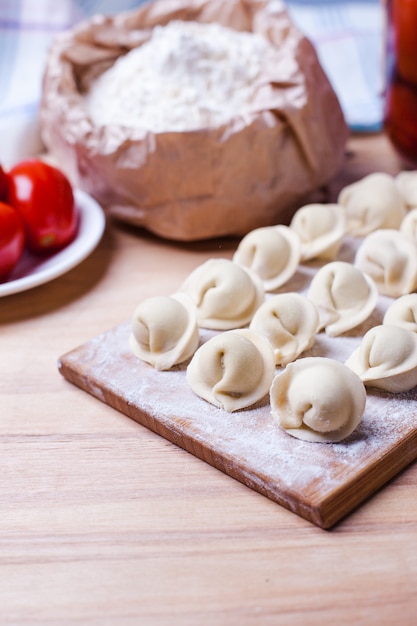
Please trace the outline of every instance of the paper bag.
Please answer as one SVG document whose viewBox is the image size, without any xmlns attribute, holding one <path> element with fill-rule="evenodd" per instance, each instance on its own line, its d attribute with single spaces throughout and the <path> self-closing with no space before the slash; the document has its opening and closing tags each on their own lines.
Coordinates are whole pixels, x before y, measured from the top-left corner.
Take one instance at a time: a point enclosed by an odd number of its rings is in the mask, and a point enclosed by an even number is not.
<svg viewBox="0 0 417 626">
<path fill-rule="evenodd" d="M 341 166 L 348 132 L 340 105 L 311 44 L 292 23 L 281 0 L 156 0 L 133 11 L 113 16 L 96 16 L 55 39 L 48 53 L 44 76 L 40 119 L 43 142 L 73 183 L 95 197 L 110 215 L 129 223 L 141 226 L 160 236 L 175 240 L 190 241 L 227 235 L 242 236 L 254 228 L 280 223 L 312 192 L 330 181 Z M 123 54 L 148 40 L 153 26 L 166 24 L 173 19 L 213 22 L 241 31 L 257 32 L 267 38 L 276 49 L 276 67 L 265 76 L 266 87 L 255 111 L 234 117 L 221 126 L 190 131 L 153 133 L 124 126 L 96 126 L 88 115 L 83 97 L 93 80 Z"/>
</svg>

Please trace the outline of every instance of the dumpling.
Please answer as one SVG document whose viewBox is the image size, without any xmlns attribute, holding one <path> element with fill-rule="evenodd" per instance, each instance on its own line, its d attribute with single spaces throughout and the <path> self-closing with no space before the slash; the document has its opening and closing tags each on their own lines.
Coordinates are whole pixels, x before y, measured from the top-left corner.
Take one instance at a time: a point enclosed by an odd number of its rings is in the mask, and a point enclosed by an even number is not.
<svg viewBox="0 0 417 626">
<path fill-rule="evenodd" d="M 357 251 L 354 264 L 358 268 L 371 277 L 374 281 L 380 294 L 393 297 L 398 297 L 414 291 L 417 286 L 417 246 L 412 240 L 398 230 L 387 229 L 375 231 L 365 238 Z"/>
<path fill-rule="evenodd" d="M 347 232 L 354 236 L 364 236 L 378 229 L 387 228 L 398 228 L 406 212 L 405 204 L 399 189 L 395 182 L 394 177 L 382 172 L 376 172 L 366 176 L 360 180 L 343 188 L 339 194 L 338 201 L 346 210 Z"/>
<path fill-rule="evenodd" d="M 327 204 L 309 204 L 304 206 L 297 210 L 292 219 L 290 224 L 290 228 L 295 231 L 299 238 L 301 243 L 301 261 L 305 261 L 313 259 L 322 259 L 333 260 L 339 251 L 346 231 L 346 226 L 345 211 L 340 205 L 329 203 Z"/>
<path fill-rule="evenodd" d="M 394 393 L 409 391 L 417 385 L 417 335 L 411 331 L 398 326 L 383 325 L 372 327 L 364 336 L 359 347 L 354 351 L 345 364 L 359 376 L 366 386 L 375 387 Z"/>
<path fill-rule="evenodd" d="M 183 294 L 175 294 L 171 296 L 157 296 L 149 298 L 140 303 L 134 312 L 131 324 L 130 346 L 137 357 L 159 370 L 166 370 L 185 361 L 192 356 L 199 344 L 199 333 L 196 308 L 188 297 Z"/>
<path fill-rule="evenodd" d="M 400 326 L 409 330 L 412 332 L 417 333 L 417 293 L 412 293 L 410 294 L 406 294 L 394 300 L 393 302 L 386 311 L 383 320 L 383 324 L 388 325 Z"/>
<path fill-rule="evenodd" d="M 306 357 L 289 364 L 282 373 L 275 376 L 270 390 L 271 414 L 287 433 L 299 439 L 314 442 L 338 442 L 350 435 L 362 420 L 366 404 L 366 390 L 360 378 L 350 369 L 336 360 L 325 357 Z"/>
<path fill-rule="evenodd" d="M 399 229 L 403 234 L 407 236 L 417 245 L 417 207 L 409 211 L 405 216 L 402 221 Z"/>
<path fill-rule="evenodd" d="M 265 295 L 262 283 L 258 277 L 232 261 L 227 259 L 210 259 L 193 270 L 178 291 L 188 294 L 197 308 L 197 317 L 199 326 L 206 329 L 223 330 L 228 330 L 244 326 L 249 323 L 258 307 L 264 302 Z"/>
<path fill-rule="evenodd" d="M 307 294 L 309 299 L 314 303 L 318 310 L 320 318 L 320 329 L 324 329 L 329 336 L 337 336 L 356 327 L 370 316 L 376 306 L 378 295 L 376 287 L 372 280 L 358 268 L 347 262 L 339 261 L 333 261 L 320 268 L 313 277 Z"/>
<path fill-rule="evenodd" d="M 276 365 L 285 365 L 294 360 L 303 352 L 313 345 L 319 326 L 319 316 L 315 305 L 303 295 L 293 292 L 274 294 L 264 302 L 256 312 L 250 324 L 250 328 L 264 335 L 270 342 L 274 351 Z"/>
<path fill-rule="evenodd" d="M 248 329 L 236 329 L 217 334 L 201 346 L 195 353 L 187 369 L 187 382 L 195 394 L 212 404 L 229 412 L 243 409 L 252 405 L 267 395 L 275 372 L 275 366 L 272 348 L 268 341 L 260 334 Z"/>
<path fill-rule="evenodd" d="M 402 171 L 395 176 L 395 181 L 399 189 L 401 194 L 407 210 L 411 210 L 417 207 L 417 171 Z"/>
<path fill-rule="evenodd" d="M 234 262 L 254 272 L 262 280 L 265 291 L 272 291 L 284 285 L 296 272 L 300 259 L 300 243 L 298 237 L 288 226 L 280 225 L 259 228 L 250 232 L 241 240 L 233 257 Z"/>
</svg>

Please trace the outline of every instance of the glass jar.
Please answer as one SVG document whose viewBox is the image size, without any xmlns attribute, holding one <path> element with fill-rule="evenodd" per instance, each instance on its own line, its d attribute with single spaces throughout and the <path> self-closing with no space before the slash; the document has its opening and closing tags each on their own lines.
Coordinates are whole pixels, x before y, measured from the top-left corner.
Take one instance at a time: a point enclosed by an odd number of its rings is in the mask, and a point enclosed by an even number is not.
<svg viewBox="0 0 417 626">
<path fill-rule="evenodd" d="M 394 146 L 402 157 L 414 163 L 417 163 L 417 0 L 385 0 L 386 22 L 386 83 L 384 111 L 384 123 L 386 132 Z"/>
</svg>

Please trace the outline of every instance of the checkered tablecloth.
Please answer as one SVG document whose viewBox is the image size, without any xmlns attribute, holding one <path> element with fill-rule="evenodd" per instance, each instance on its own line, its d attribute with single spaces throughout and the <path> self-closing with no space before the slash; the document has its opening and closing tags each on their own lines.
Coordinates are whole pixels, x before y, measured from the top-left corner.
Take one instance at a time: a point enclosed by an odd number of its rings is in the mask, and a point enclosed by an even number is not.
<svg viewBox="0 0 417 626">
<path fill-rule="evenodd" d="M 377 130 L 381 127 L 383 100 L 384 74 L 384 25 L 383 4 L 381 0 L 287 0 L 288 10 L 293 20 L 315 45 L 321 63 L 332 83 L 337 94 L 348 123 L 355 130 Z"/>
<path fill-rule="evenodd" d="M 42 148 L 37 118 L 42 76 L 46 53 L 52 37 L 57 33 L 70 27 L 82 19 L 96 13 L 114 13 L 132 8 L 140 4 L 144 0 L 0 0 L 0 161 L 7 166 L 19 158 L 39 152 Z"/>
<path fill-rule="evenodd" d="M 57 33 L 72 26 L 78 21 L 95 13 L 114 13 L 140 5 L 145 0 L 0 0 L 0 162 L 7 166 L 22 157 L 39 152 L 42 148 L 37 119 L 43 69 L 46 53 L 52 37 Z M 380 74 L 381 34 L 382 28 L 381 7 L 378 0 L 357 0 L 350 2 L 343 0 L 287 0 L 288 9 L 293 19 L 316 46 L 320 59 L 337 93 L 349 124 L 356 129 L 378 127 L 381 121 Z"/>
</svg>

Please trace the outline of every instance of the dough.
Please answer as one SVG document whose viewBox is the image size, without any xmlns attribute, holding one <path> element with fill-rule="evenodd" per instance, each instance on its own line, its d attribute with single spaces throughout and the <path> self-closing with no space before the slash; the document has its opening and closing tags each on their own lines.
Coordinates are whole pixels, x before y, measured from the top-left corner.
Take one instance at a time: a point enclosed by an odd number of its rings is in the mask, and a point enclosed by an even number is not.
<svg viewBox="0 0 417 626">
<path fill-rule="evenodd" d="M 264 335 L 270 342 L 274 351 L 276 365 L 285 365 L 294 360 L 303 352 L 313 345 L 319 326 L 319 316 L 315 305 L 305 297 L 295 292 L 289 292 L 274 295 L 267 299 L 256 312 L 250 324 L 250 328 Z"/>
<path fill-rule="evenodd" d="M 240 242 L 233 257 L 234 262 L 249 269 L 258 275 L 262 281 L 265 291 L 272 291 L 284 285 L 296 272 L 300 259 L 300 244 L 298 236 L 287 226 L 280 225 L 276 226 L 266 227 L 256 229 L 247 234 Z"/>
<path fill-rule="evenodd" d="M 333 260 L 336 256 L 341 246 L 346 230 L 346 221 L 344 208 L 341 205 L 329 203 L 330 204 L 312 204 L 306 205 L 297 210 L 292 219 L 289 227 L 298 235 L 301 243 L 301 261 L 305 261 L 313 259 L 320 259 Z"/>
<path fill-rule="evenodd" d="M 210 403 L 229 412 L 243 409 L 252 405 L 267 395 L 273 378 L 275 367 L 273 351 L 268 341 L 260 334 L 248 329 L 239 329 L 224 332 L 214 336 L 201 346 L 195 353 L 187 369 L 187 381 L 194 393 Z"/>
<path fill-rule="evenodd" d="M 400 226 L 399 230 L 413 241 L 414 244 L 417 244 L 417 207 L 409 211 L 403 219 Z"/>
<path fill-rule="evenodd" d="M 348 233 L 355 236 L 365 236 L 375 230 L 383 228 L 398 228 L 406 212 L 404 201 L 393 177 L 385 173 L 377 172 L 366 176 L 360 180 L 345 187 L 338 196 L 338 203 L 344 207 L 346 212 L 347 228 Z"/>
<path fill-rule="evenodd" d="M 272 415 L 286 432 L 299 439 L 314 442 L 337 442 L 350 435 L 361 421 L 366 406 L 366 392 L 363 383 L 355 373 L 338 361 L 325 357 L 306 357 L 289 364 L 284 371 L 274 378 L 270 391 Z"/>
<path fill-rule="evenodd" d="M 402 171 L 395 177 L 395 181 L 399 189 L 401 194 L 407 210 L 411 210 L 417 207 L 417 171 Z"/>
<path fill-rule="evenodd" d="M 210 259 L 199 266 L 190 274 L 178 291 L 188 294 L 197 307 L 197 317 L 199 326 L 206 329 L 223 330 L 228 330 L 244 326 L 249 323 L 258 307 L 264 302 L 265 294 L 261 280 L 254 274 L 230 260 L 229 259 Z"/>
<path fill-rule="evenodd" d="M 357 373 L 366 386 L 375 387 L 394 393 L 408 391 L 417 385 L 417 334 L 402 327 L 382 324 L 371 328 L 364 336 L 360 345 L 352 354 L 346 362 L 347 366 Z"/>
<path fill-rule="evenodd" d="M 355 266 L 371 277 L 374 281 L 380 294 L 396 298 L 416 290 L 417 284 L 417 247 L 411 239 L 398 230 L 386 229 L 376 231 L 368 235 L 363 241 L 356 254 L 355 261 Z"/>
<path fill-rule="evenodd" d="M 183 294 L 175 294 L 171 296 L 158 296 L 149 298 L 140 303 L 134 312 L 131 325 L 130 345 L 135 355 L 140 359 L 150 364 L 158 370 L 167 370 L 191 357 L 199 345 L 199 334 L 196 308 L 188 297 Z"/>
<path fill-rule="evenodd" d="M 411 294 L 406 294 L 394 300 L 385 313 L 383 320 L 383 324 L 388 325 L 400 326 L 413 332 L 417 333 L 417 296 L 416 292 Z"/>
<path fill-rule="evenodd" d="M 320 318 L 320 329 L 324 329 L 329 336 L 337 336 L 356 327 L 370 316 L 376 306 L 378 294 L 376 287 L 372 280 L 358 268 L 349 263 L 341 261 L 334 261 L 326 264 L 317 271 L 312 280 L 308 292 L 308 298 L 314 303 L 318 310 Z"/>
</svg>

